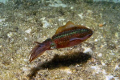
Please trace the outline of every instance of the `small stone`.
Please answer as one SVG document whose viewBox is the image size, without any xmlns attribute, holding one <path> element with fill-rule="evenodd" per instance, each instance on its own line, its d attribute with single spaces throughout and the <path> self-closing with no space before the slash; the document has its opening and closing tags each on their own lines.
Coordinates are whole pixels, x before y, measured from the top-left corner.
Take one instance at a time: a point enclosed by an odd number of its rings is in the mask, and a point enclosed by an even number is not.
<svg viewBox="0 0 120 80">
<path fill-rule="evenodd" d="M 102 57 L 102 53 L 100 53 L 99 52 L 98 57 Z"/>
<path fill-rule="evenodd" d="M 26 72 L 26 71 L 30 70 L 28 68 L 24 67 L 22 67 L 22 70 Z"/>
<path fill-rule="evenodd" d="M 107 65 L 103 62 L 100 63 L 104 66 Z"/>
<path fill-rule="evenodd" d="M 83 15 L 83 13 L 81 13 L 77 15 L 82 19 L 84 18 Z"/>
<path fill-rule="evenodd" d="M 55 0 L 57 1 L 51 3 L 51 4 L 48 5 L 51 7 L 63 7 L 63 8 L 67 7 L 67 5 L 62 3 L 63 2 L 59 0 Z"/>
<path fill-rule="evenodd" d="M 25 31 L 25 32 L 29 34 L 30 34 L 31 30 L 30 28 Z"/>
<path fill-rule="evenodd" d="M 99 40 L 97 39 L 93 40 L 96 42 Z"/>
<path fill-rule="evenodd" d="M 89 48 L 85 48 L 83 52 L 84 53 L 92 53 L 93 51 Z"/>
<path fill-rule="evenodd" d="M 27 39 L 25 36 L 24 40 L 26 41 Z"/>
<path fill-rule="evenodd" d="M 48 28 L 50 25 L 50 23 L 45 20 L 41 22 L 43 23 L 43 28 Z"/>
<path fill-rule="evenodd" d="M 119 33 L 117 31 L 115 34 L 115 37 L 119 38 L 117 37 L 119 37 Z"/>
<path fill-rule="evenodd" d="M 10 32 L 6 35 L 10 38 L 14 35 L 12 34 L 14 33 Z"/>
<path fill-rule="evenodd" d="M 24 59 L 25 62 L 28 62 L 28 59 Z"/>
<path fill-rule="evenodd" d="M 115 70 L 120 69 L 119 65 L 117 63 L 115 66 Z"/>
<path fill-rule="evenodd" d="M 61 17 L 61 18 L 58 19 L 58 21 L 64 21 L 65 19 Z"/>
<path fill-rule="evenodd" d="M 12 61 L 15 59 L 11 58 L 11 62 Z"/>
<path fill-rule="evenodd" d="M 73 5 L 71 8 L 70 6 L 70 9 L 74 9 Z"/>
<path fill-rule="evenodd" d="M 106 75 L 105 78 L 106 76 L 106 80 L 113 80 L 114 76 L 112 75 Z"/>
<path fill-rule="evenodd" d="M 72 74 L 72 71 L 68 68 L 64 68 L 66 69 L 61 70 L 67 73 L 68 74 Z"/>
<path fill-rule="evenodd" d="M 0 18 L 0 22 L 6 21 L 5 20 L 5 18 L 1 19 Z"/>
</svg>

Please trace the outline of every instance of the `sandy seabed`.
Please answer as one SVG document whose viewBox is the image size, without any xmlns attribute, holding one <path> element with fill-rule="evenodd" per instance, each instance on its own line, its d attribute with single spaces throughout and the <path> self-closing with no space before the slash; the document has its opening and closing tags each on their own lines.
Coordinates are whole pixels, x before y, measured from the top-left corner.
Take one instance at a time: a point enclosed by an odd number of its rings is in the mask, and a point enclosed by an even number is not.
<svg viewBox="0 0 120 80">
<path fill-rule="evenodd" d="M 0 3 L 0 80 L 120 80 L 120 4 L 111 3 L 103 2 L 95 3 L 91 2 L 75 1 L 69 0 L 71 1 L 64 1 L 56 3 L 48 2 L 26 2 L 23 0 L 23 2 L 11 2 L 4 4 Z M 68 21 L 72 21 L 76 24 L 83 25 L 93 30 L 95 32 L 94 33 L 91 38 L 81 44 L 71 47 L 60 49 L 58 49 L 47 51 L 41 56 L 32 62 L 30 64 L 29 59 L 29 54 L 33 46 L 34 47 L 35 46 L 34 41 L 42 42 L 43 41 L 48 38 L 52 37 L 56 31 L 58 27 L 62 26 L 68 22 Z M 56 6 L 55 4 L 60 4 L 60 6 Z"/>
</svg>

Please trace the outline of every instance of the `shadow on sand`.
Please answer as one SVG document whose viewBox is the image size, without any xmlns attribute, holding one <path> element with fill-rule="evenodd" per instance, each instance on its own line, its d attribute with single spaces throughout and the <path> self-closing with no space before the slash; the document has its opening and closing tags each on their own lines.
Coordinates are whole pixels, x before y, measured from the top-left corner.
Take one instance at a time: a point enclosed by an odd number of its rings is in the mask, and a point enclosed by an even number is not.
<svg viewBox="0 0 120 80">
<path fill-rule="evenodd" d="M 67 55 L 69 54 L 65 55 L 55 55 L 53 59 L 47 62 L 42 63 L 37 65 L 38 66 L 31 69 L 31 73 L 28 75 L 29 79 L 32 79 L 35 75 L 36 77 L 37 72 L 40 70 L 47 69 L 45 68 L 50 69 L 55 69 L 56 68 L 68 66 L 77 64 L 80 63 L 78 64 L 82 63 L 81 64 L 88 62 L 86 61 L 89 60 L 91 57 L 91 55 L 82 53 L 83 52 L 78 52 L 71 54 Z"/>
</svg>

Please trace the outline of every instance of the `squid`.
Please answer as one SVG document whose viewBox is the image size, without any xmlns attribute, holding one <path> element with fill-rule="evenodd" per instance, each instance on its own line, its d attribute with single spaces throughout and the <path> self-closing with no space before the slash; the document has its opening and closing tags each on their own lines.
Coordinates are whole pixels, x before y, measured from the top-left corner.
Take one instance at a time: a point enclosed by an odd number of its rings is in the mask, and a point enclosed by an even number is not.
<svg viewBox="0 0 120 80">
<path fill-rule="evenodd" d="M 56 31 L 56 32 L 52 37 L 47 39 L 41 43 L 37 42 L 36 41 L 37 45 L 31 50 L 30 54 L 30 58 L 29 61 L 31 62 L 35 59 L 42 55 L 46 50 L 50 50 L 62 48 L 70 47 L 78 44 L 84 41 L 85 41 L 92 36 L 93 32 L 92 30 L 84 26 L 80 25 L 75 25 L 73 22 L 69 21 L 63 26 L 59 27 Z"/>
</svg>

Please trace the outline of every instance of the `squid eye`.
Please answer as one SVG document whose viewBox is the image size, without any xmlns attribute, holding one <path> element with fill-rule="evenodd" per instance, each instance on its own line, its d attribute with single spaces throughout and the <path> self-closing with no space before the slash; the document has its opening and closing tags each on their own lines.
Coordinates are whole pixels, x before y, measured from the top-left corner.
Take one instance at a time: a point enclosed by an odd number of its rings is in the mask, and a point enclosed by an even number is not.
<svg viewBox="0 0 120 80">
<path fill-rule="evenodd" d="M 56 49 L 56 45 L 53 41 L 50 46 L 51 49 Z"/>
</svg>

